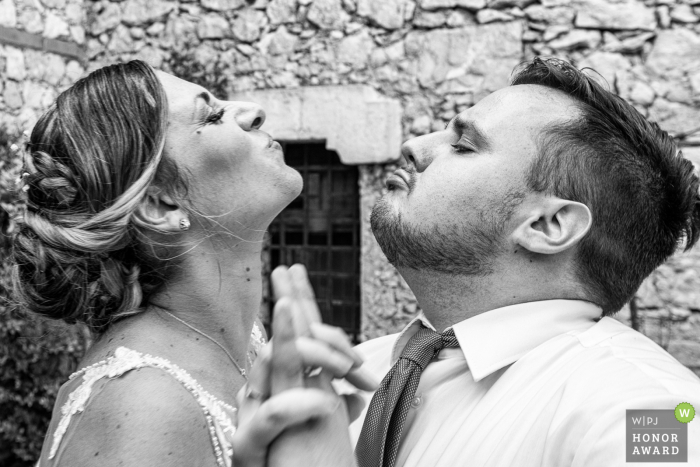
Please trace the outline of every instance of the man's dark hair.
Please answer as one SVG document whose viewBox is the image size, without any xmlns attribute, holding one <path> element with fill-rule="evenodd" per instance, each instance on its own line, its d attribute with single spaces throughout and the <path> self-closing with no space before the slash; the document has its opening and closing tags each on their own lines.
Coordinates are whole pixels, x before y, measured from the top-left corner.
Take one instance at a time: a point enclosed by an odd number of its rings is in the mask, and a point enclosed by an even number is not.
<svg viewBox="0 0 700 467">
<path fill-rule="evenodd" d="M 558 90 L 573 98 L 580 112 L 578 116 L 567 122 L 551 125 L 541 133 L 538 143 L 539 153 L 526 175 L 527 187 L 536 192 L 542 192 L 585 204 L 591 210 L 593 221 L 591 229 L 581 241 L 577 250 L 575 274 L 585 288 L 591 301 L 602 307 L 604 315 L 616 312 L 630 300 L 644 279 L 680 246 L 690 249 L 700 237 L 700 183 L 691 162 L 683 158 L 673 139 L 655 123 L 648 121 L 632 106 L 571 65 L 561 60 L 536 58 L 522 67 L 514 76 L 512 85 L 534 84 Z"/>
</svg>

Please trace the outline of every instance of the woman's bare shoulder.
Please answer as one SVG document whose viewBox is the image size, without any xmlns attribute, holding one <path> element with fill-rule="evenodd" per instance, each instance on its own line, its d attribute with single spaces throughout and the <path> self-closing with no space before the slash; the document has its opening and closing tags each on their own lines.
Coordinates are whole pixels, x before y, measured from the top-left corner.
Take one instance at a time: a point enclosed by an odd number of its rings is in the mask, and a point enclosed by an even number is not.
<svg viewBox="0 0 700 467">
<path fill-rule="evenodd" d="M 193 394 L 180 382 L 165 371 L 150 367 L 127 372 L 118 378 L 107 381 L 103 389 L 92 397 L 86 407 L 82 418 L 71 428 L 72 434 L 68 439 L 60 460 L 60 466 L 142 466 L 180 466 L 217 465 L 205 416 Z"/>
</svg>

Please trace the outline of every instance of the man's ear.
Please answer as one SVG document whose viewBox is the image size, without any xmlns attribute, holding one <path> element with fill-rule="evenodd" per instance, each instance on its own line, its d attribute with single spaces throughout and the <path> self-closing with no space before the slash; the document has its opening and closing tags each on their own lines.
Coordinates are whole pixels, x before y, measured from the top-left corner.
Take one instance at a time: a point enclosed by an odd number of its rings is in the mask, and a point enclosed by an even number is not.
<svg viewBox="0 0 700 467">
<path fill-rule="evenodd" d="M 188 219 L 189 215 L 168 195 L 161 190 L 155 187 L 149 187 L 146 195 L 141 203 L 138 207 L 135 214 L 139 217 L 141 221 L 157 230 L 164 232 L 178 232 L 182 230 L 180 223 L 182 219 Z"/>
<path fill-rule="evenodd" d="M 537 202 L 530 205 L 530 209 L 523 212 L 522 220 L 513 232 L 512 237 L 515 243 L 534 253 L 545 254 L 557 254 L 572 248 L 586 235 L 592 224 L 592 215 L 589 208 L 581 203 L 550 196 L 538 197 Z"/>
</svg>

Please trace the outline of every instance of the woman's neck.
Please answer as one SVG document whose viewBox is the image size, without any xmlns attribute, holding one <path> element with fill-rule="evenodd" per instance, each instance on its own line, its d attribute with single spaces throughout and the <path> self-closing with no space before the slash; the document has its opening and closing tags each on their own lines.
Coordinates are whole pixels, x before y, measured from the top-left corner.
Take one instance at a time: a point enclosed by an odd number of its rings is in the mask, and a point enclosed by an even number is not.
<svg viewBox="0 0 700 467">
<path fill-rule="evenodd" d="M 241 366 L 245 366 L 247 349 L 253 324 L 260 307 L 262 293 L 261 256 L 262 242 L 247 242 L 230 245 L 219 245 L 214 241 L 207 240 L 190 253 L 179 267 L 179 273 L 165 288 L 150 300 L 150 309 L 173 326 L 184 327 L 185 325 L 171 317 L 167 312 L 185 322 L 198 331 L 222 345 Z"/>
</svg>

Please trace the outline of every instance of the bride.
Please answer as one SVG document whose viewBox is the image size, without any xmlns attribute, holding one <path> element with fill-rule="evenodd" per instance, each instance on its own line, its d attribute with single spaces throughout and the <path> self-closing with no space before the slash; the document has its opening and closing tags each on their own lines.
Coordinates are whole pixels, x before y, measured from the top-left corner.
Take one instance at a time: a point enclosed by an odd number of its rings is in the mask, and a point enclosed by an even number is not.
<svg viewBox="0 0 700 467">
<path fill-rule="evenodd" d="M 277 436 L 286 429 L 310 419 L 341 424 L 346 411 L 337 410 L 340 400 L 328 387 L 329 376 L 349 376 L 360 386 L 373 386 L 358 367 L 361 363 L 337 329 L 320 324 L 317 316 L 302 316 L 295 304 L 304 299 L 304 272 L 299 268 L 277 271 L 274 280 L 280 300 L 275 309 L 276 342 L 252 368 L 248 353 L 250 337 L 262 335 L 254 320 L 261 300 L 261 253 L 263 233 L 277 214 L 300 193 L 301 175 L 285 164 L 280 145 L 260 130 L 266 115 L 256 104 L 218 100 L 201 87 L 153 69 L 140 61 L 100 68 L 65 91 L 35 125 L 24 151 L 25 166 L 19 183 L 26 195 L 27 209 L 14 242 L 14 290 L 22 304 L 39 315 L 87 325 L 96 337 L 78 369 L 60 389 L 38 466 L 146 465 L 150 466 L 239 465 L 311 465 L 324 463 L 313 447 L 324 445 L 334 458 L 352 460 L 349 440 L 332 438 L 339 430 L 296 431 L 297 442 L 306 436 L 306 454 Z M 327 370 L 315 379 L 301 368 L 318 366 Z M 277 443 L 273 457 L 265 457 L 273 440 Z"/>
</svg>

